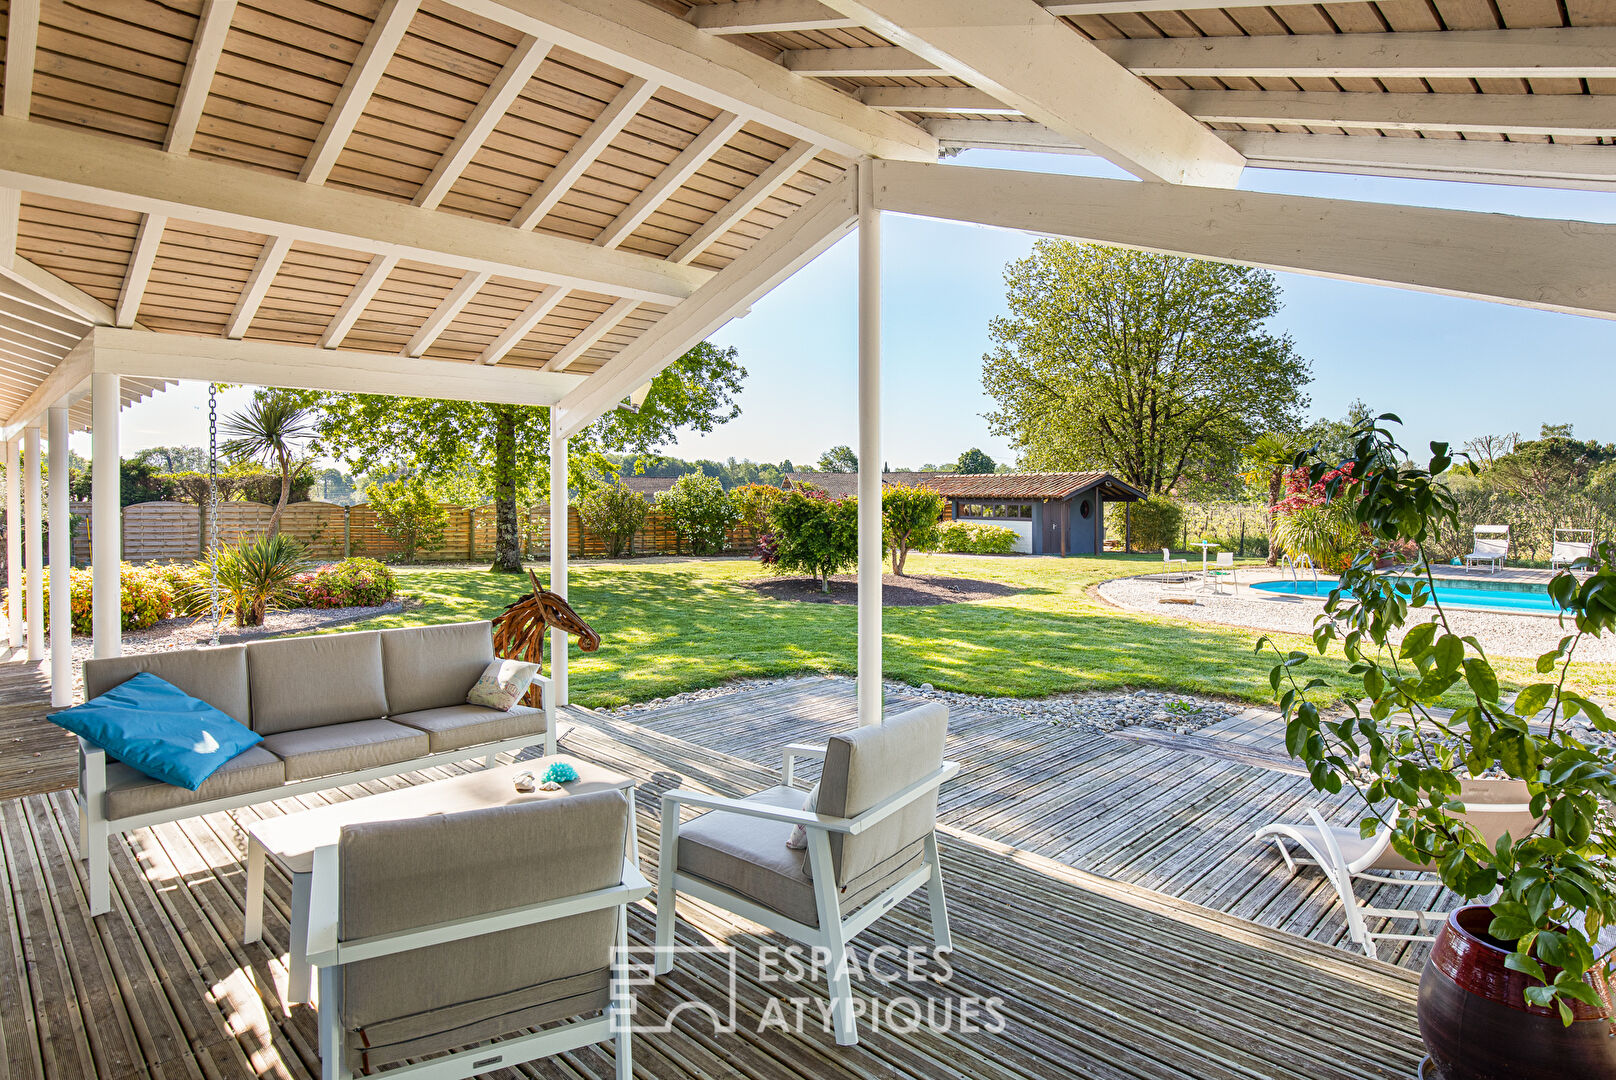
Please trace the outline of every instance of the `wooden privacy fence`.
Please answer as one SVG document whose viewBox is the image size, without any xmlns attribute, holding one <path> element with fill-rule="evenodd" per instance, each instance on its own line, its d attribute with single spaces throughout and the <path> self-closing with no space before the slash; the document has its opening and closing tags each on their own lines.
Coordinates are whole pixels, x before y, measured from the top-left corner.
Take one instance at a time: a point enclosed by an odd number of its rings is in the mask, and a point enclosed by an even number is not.
<svg viewBox="0 0 1616 1080">
<path fill-rule="evenodd" d="M 281 531 L 304 545 L 315 559 L 333 559 L 361 555 L 385 560 L 398 554 L 402 546 L 383 532 L 374 509 L 364 503 L 349 506 L 313 501 L 290 503 L 281 517 Z M 206 508 L 187 503 L 152 502 L 128 505 L 122 512 L 123 558 L 132 561 L 200 559 L 206 542 Z M 444 505 L 447 517 L 442 545 L 416 555 L 421 561 L 473 561 L 493 557 L 496 513 L 491 505 L 472 507 Z M 273 507 L 234 499 L 219 504 L 219 543 L 226 545 L 267 530 Z M 628 549 L 633 555 L 676 554 L 677 535 L 663 514 L 653 508 Z M 522 550 L 527 557 L 548 556 L 550 539 L 548 505 L 518 507 Z M 605 540 L 583 529 L 576 509 L 569 507 L 568 552 L 573 557 L 603 557 L 608 554 Z M 70 508 L 76 517 L 73 544 L 74 562 L 81 564 L 90 561 L 90 503 L 76 501 Z M 724 550 L 751 553 L 757 537 L 753 529 L 739 524 L 730 530 Z"/>
</svg>

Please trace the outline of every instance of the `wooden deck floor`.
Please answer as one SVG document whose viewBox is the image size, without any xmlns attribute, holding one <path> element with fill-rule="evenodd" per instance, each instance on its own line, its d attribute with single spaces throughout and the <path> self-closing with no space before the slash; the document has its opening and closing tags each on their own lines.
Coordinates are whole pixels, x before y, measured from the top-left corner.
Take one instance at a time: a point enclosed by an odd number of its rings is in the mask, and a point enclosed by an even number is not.
<svg viewBox="0 0 1616 1080">
<path fill-rule="evenodd" d="M 49 701 L 49 677 L 42 663 L 25 661 L 20 651 L 0 646 L 0 798 L 54 791 L 77 783 L 77 764 L 73 738 L 69 733 L 43 720 Z"/>
<path fill-rule="evenodd" d="M 864 1030 L 860 1047 L 840 1050 L 828 1034 L 759 1030 L 766 1004 L 779 990 L 740 968 L 738 1033 L 714 1037 L 701 1017 L 681 1013 L 670 1032 L 636 1037 L 636 1075 L 657 1080 L 970 1077 L 991 1080 L 1078 1077 L 1108 1080 L 1407 1077 L 1420 1053 L 1413 1020 L 1414 974 L 1127 883 L 1110 880 L 963 830 L 966 817 L 992 834 L 1060 815 L 1052 800 L 1036 793 L 995 814 L 986 801 L 952 800 L 943 846 L 956 944 L 954 982 L 922 992 L 928 1000 L 968 994 L 1002 998 L 1008 1025 L 996 1035 Z M 66 791 L 0 802 L 0 1074 L 15 1079 L 308 1077 L 316 1073 L 314 1014 L 305 1007 L 284 1015 L 278 1005 L 288 938 L 289 883 L 271 869 L 264 942 L 240 944 L 244 882 L 241 825 L 255 818 L 445 775 L 437 771 L 141 831 L 114 850 L 114 911 L 99 920 L 87 916 L 73 800 Z M 772 770 L 657 729 L 576 713 L 564 750 L 635 775 L 640 780 L 642 852 L 649 864 L 655 850 L 657 793 L 677 785 L 736 795 L 769 783 Z M 729 969 L 714 957 L 682 964 L 640 997 L 641 1008 L 658 1017 L 687 999 L 721 1003 Z M 681 903 L 680 941 L 727 944 L 749 957 L 760 940 L 753 928 L 694 903 Z M 858 944 L 924 945 L 927 927 L 924 902 L 910 899 Z M 497 1076 L 609 1077 L 610 1051 L 602 1046 Z M 1033 750 L 1043 732 L 1006 730 L 981 739 L 1007 759 Z M 958 785 L 979 798 L 1008 772 L 978 769 Z M 633 936 L 649 940 L 652 908 L 646 902 L 630 917 Z M 1126 837 L 1089 845 L 1125 863 Z M 1114 743 L 1113 750 L 1158 755 L 1158 749 Z M 824 996 L 819 984 L 806 984 L 790 994 Z M 874 988 L 876 999 L 891 1001 L 894 991 Z"/>
</svg>

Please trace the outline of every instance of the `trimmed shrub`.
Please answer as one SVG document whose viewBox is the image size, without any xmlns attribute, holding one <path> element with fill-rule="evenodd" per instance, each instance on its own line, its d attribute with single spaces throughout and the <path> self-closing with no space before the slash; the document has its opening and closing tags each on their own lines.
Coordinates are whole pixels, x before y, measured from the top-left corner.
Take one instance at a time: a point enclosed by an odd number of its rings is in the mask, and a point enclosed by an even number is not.
<svg viewBox="0 0 1616 1080">
<path fill-rule="evenodd" d="M 447 512 L 433 497 L 418 478 L 393 481 L 382 485 L 370 484 L 366 490 L 366 498 L 377 519 L 377 529 L 399 545 L 398 562 L 413 562 L 420 552 L 435 550 L 443 545 L 448 518 Z"/>
<path fill-rule="evenodd" d="M 326 564 L 294 578 L 294 595 L 289 600 L 287 607 L 304 607 L 321 609 L 380 606 L 396 596 L 396 577 L 386 565 L 374 559 L 363 557 L 352 557 L 336 563 Z"/>
<path fill-rule="evenodd" d="M 807 573 L 820 579 L 823 591 L 829 592 L 829 576 L 856 565 L 858 552 L 857 499 L 853 497 L 836 499 L 821 491 L 792 490 L 777 503 L 770 514 L 768 544 L 760 543 L 760 553 L 764 562 L 786 572 Z"/>
<path fill-rule="evenodd" d="M 952 553 L 991 554 L 1011 554 L 1018 535 L 1015 530 L 1005 527 L 961 521 L 952 521 L 943 524 L 937 528 L 938 547 L 941 551 Z"/>
<path fill-rule="evenodd" d="M 770 485 L 753 483 L 735 487 L 730 492 L 730 497 L 735 505 L 739 521 L 760 534 L 768 529 L 770 511 L 786 496 L 783 489 Z"/>
<path fill-rule="evenodd" d="M 692 554 L 705 554 L 722 550 L 730 527 L 738 517 L 735 506 L 717 478 L 693 473 L 676 480 L 669 490 L 658 495 L 656 504 L 678 536 L 681 546 L 687 543 Z"/>
<path fill-rule="evenodd" d="M 1133 503 L 1130 508 L 1132 541 L 1135 550 L 1149 551 L 1173 547 L 1182 543 L 1183 510 L 1177 503 L 1163 496 L 1152 496 L 1144 500 Z"/>
<path fill-rule="evenodd" d="M 120 567 L 121 628 L 126 631 L 146 629 L 174 615 L 174 589 L 157 568 L 137 565 L 125 562 Z M 93 576 L 90 568 L 75 568 L 70 571 L 70 604 L 72 630 L 78 634 L 90 634 L 93 629 Z M 41 571 L 41 581 L 44 597 L 49 595 L 50 572 L 48 567 Z M 18 596 L 25 596 L 26 589 L 18 588 Z M 25 584 L 25 574 L 19 586 Z"/>
<path fill-rule="evenodd" d="M 609 557 L 618 557 L 629 550 L 634 536 L 642 526 L 650 510 L 650 506 L 642 496 L 620 481 L 600 486 L 584 494 L 576 504 L 581 524 L 585 530 L 602 540 L 606 545 Z"/>
<path fill-rule="evenodd" d="M 911 550 L 934 550 L 938 542 L 937 527 L 944 508 L 944 501 L 941 495 L 931 488 L 891 484 L 882 491 L 882 502 L 884 543 L 891 556 L 894 575 L 903 576 L 906 559 Z"/>
</svg>

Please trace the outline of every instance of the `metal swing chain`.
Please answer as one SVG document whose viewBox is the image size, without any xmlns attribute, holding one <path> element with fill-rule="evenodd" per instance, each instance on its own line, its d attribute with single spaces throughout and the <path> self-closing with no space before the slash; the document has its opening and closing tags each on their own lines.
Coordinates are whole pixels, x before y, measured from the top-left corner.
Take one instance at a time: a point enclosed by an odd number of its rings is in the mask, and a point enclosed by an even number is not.
<svg viewBox="0 0 1616 1080">
<path fill-rule="evenodd" d="M 220 642 L 219 636 L 220 608 L 218 566 L 218 514 L 219 508 L 217 462 L 217 383 L 209 383 L 209 483 L 208 538 L 211 581 L 210 592 L 211 596 L 210 607 L 212 626 L 211 644 L 217 646 Z"/>
</svg>

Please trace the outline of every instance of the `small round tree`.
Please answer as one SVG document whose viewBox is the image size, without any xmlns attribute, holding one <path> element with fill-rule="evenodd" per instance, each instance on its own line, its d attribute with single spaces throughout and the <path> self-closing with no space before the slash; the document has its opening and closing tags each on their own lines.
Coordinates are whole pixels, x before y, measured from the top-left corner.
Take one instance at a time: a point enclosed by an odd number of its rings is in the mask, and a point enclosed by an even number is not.
<svg viewBox="0 0 1616 1080">
<path fill-rule="evenodd" d="M 962 453 L 957 462 L 955 470 L 956 474 L 990 474 L 995 472 L 996 464 L 991 457 L 980 449 L 973 447 Z"/>
<path fill-rule="evenodd" d="M 620 481 L 596 487 L 582 496 L 576 506 L 584 529 L 601 539 L 606 545 L 610 557 L 619 557 L 628 549 L 636 532 L 641 528 L 651 508 L 642 496 Z"/>
<path fill-rule="evenodd" d="M 927 487 L 892 485 L 884 488 L 882 502 L 885 545 L 890 552 L 895 576 L 903 576 L 906 559 L 911 550 L 931 550 L 938 543 L 938 526 L 944 507 L 943 497 L 936 491 Z"/>
<path fill-rule="evenodd" d="M 714 553 L 723 548 L 729 528 L 737 518 L 735 506 L 717 478 L 693 473 L 677 479 L 669 490 L 658 495 L 656 505 L 674 529 L 681 543 L 688 543 L 692 554 Z"/>
<path fill-rule="evenodd" d="M 421 552 L 433 550 L 443 545 L 447 523 L 447 512 L 432 496 L 423 482 L 418 477 L 393 481 L 382 485 L 372 484 L 366 488 L 366 500 L 376 515 L 379 530 L 399 545 L 399 561 L 412 563 Z"/>
<path fill-rule="evenodd" d="M 807 573 L 819 578 L 823 591 L 829 593 L 829 576 L 857 564 L 858 552 L 857 500 L 854 496 L 838 499 L 818 490 L 792 490 L 777 503 L 770 514 L 772 549 L 765 545 L 765 559 L 785 572 Z"/>
</svg>

